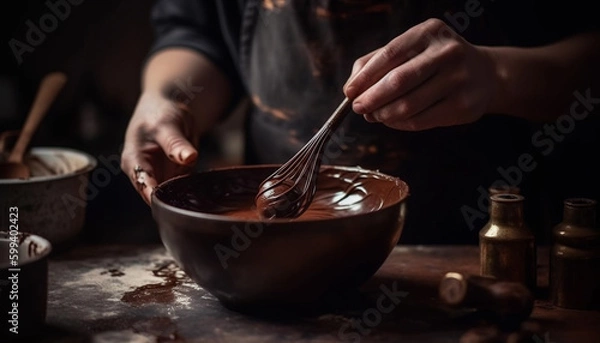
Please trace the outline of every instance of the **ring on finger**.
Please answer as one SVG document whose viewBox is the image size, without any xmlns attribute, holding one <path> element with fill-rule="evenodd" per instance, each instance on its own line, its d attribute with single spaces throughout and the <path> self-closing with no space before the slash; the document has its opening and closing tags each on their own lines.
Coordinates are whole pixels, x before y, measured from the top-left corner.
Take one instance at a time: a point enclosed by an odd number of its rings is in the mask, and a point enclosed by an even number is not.
<svg viewBox="0 0 600 343">
<path fill-rule="evenodd" d="M 147 173 L 140 165 L 136 165 L 133 170 L 134 174 L 133 172 L 134 178 L 133 176 L 134 181 L 139 189 L 142 190 L 147 186 L 145 182 L 145 178 Z"/>
</svg>

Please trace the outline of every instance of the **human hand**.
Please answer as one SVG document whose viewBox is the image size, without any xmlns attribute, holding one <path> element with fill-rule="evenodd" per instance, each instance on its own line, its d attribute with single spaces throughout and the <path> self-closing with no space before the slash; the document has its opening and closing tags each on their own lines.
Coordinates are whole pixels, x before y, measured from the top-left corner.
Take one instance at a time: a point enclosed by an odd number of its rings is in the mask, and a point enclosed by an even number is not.
<svg viewBox="0 0 600 343">
<path fill-rule="evenodd" d="M 162 95 L 153 93 L 143 93 L 139 100 L 127 128 L 123 150 L 121 157 L 121 167 L 147 204 L 151 203 L 152 191 L 159 183 L 172 177 L 190 172 L 199 154 L 194 147 L 199 138 L 195 132 L 193 118 L 185 105 L 176 102 Z"/>
<path fill-rule="evenodd" d="M 344 91 L 347 97 L 353 100 L 353 110 L 370 122 L 380 122 L 389 127 L 400 130 L 413 131 L 470 123 L 479 119 L 487 110 L 495 89 L 495 67 L 492 58 L 485 48 L 472 45 L 457 34 L 441 20 L 430 19 L 408 30 L 388 43 L 387 45 L 360 58 L 355 62 L 351 75 L 344 87 Z"/>
</svg>

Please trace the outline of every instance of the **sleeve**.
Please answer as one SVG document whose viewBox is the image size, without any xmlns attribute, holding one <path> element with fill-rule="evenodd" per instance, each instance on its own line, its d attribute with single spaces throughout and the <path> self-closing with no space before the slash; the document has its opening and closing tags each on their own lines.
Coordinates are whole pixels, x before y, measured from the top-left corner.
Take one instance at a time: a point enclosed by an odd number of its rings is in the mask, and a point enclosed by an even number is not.
<svg viewBox="0 0 600 343">
<path fill-rule="evenodd" d="M 489 6 L 491 18 L 502 30 L 506 35 L 509 44 L 517 46 L 537 46 L 554 42 L 574 34 L 592 30 L 598 30 L 600 21 L 597 11 L 592 8 L 593 3 L 585 0 L 508 0 L 498 1 L 488 0 L 484 3 Z"/>
<path fill-rule="evenodd" d="M 567 1 L 563 0 L 536 0 L 534 3 L 535 8 L 539 9 L 541 17 L 541 22 L 542 26 L 551 39 L 560 39 L 575 34 L 587 31 L 599 30 L 600 17 L 595 9 L 596 6 L 586 0 L 571 0 Z"/>
<path fill-rule="evenodd" d="M 163 49 L 171 47 L 186 47 L 197 51 L 205 56 L 215 64 L 230 79 L 233 89 L 233 98 L 232 107 L 238 103 L 244 92 L 238 69 L 232 56 L 225 43 L 215 1 L 211 0 L 156 0 L 151 10 L 150 21 L 154 34 L 154 41 L 147 56 L 149 56 Z"/>
</svg>

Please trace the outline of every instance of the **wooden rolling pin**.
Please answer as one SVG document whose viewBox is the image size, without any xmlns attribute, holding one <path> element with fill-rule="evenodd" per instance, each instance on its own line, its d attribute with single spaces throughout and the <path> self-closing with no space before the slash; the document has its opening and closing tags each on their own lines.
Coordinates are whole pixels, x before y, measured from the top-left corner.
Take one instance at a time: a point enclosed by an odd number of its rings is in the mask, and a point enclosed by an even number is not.
<svg viewBox="0 0 600 343">
<path fill-rule="evenodd" d="M 473 308 L 490 314 L 501 324 L 518 325 L 529 317 L 533 309 L 534 301 L 534 297 L 530 290 L 523 284 L 516 282 L 501 281 L 494 278 L 475 275 L 469 275 L 453 272 L 449 272 L 442 279 L 439 285 L 439 297 L 442 302 L 453 307 L 458 307 Z"/>
</svg>

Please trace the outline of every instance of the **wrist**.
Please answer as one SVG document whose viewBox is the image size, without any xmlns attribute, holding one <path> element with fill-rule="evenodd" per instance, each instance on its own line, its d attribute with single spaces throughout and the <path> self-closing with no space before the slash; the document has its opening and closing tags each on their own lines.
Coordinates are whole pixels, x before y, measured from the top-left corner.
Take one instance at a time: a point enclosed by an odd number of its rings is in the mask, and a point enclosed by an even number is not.
<svg viewBox="0 0 600 343">
<path fill-rule="evenodd" d="M 512 97 L 509 96 L 509 76 L 506 58 L 501 48 L 491 47 L 480 47 L 479 49 L 488 61 L 490 68 L 489 80 L 491 93 L 485 113 L 508 114 Z"/>
<path fill-rule="evenodd" d="M 189 102 L 186 97 L 181 96 L 179 92 L 174 88 L 166 87 L 161 88 L 148 88 L 143 90 L 140 96 L 140 99 L 150 99 L 149 103 L 153 103 L 159 106 L 168 106 L 177 109 L 189 111 Z"/>
</svg>

